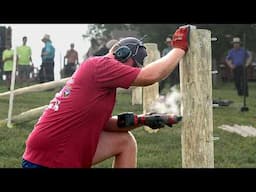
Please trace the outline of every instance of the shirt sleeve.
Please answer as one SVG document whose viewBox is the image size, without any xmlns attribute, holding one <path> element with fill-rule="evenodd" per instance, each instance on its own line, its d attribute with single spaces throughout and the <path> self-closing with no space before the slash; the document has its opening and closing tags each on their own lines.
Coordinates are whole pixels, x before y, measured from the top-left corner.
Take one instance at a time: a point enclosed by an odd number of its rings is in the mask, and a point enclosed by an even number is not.
<svg viewBox="0 0 256 192">
<path fill-rule="evenodd" d="M 99 62 L 96 67 L 96 81 L 100 87 L 117 88 L 119 87 L 127 89 L 130 87 L 132 82 L 134 81 L 141 70 L 140 68 L 137 68 L 126 65 L 114 59 L 108 58 L 104 58 L 103 62 Z"/>
<path fill-rule="evenodd" d="M 226 57 L 227 60 L 231 60 L 231 51 L 232 50 L 228 51 L 228 53 Z"/>
<path fill-rule="evenodd" d="M 250 56 L 250 52 L 247 50 L 245 50 L 246 56 L 245 55 L 246 58 L 244 59 L 248 59 Z"/>
<path fill-rule="evenodd" d="M 54 58 L 54 47 L 52 45 L 48 44 L 46 44 L 46 46 L 45 50 L 47 53 L 46 57 L 52 59 Z"/>
</svg>

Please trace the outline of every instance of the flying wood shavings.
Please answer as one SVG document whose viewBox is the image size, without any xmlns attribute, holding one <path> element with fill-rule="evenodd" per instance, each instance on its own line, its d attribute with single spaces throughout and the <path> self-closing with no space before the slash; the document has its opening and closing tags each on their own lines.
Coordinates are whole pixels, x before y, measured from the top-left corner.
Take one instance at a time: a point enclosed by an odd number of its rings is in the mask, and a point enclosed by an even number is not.
<svg viewBox="0 0 256 192">
<path fill-rule="evenodd" d="M 256 135 L 256 128 L 255 128 L 251 126 L 246 126 L 234 124 L 233 126 L 229 125 L 222 125 L 218 127 L 218 128 L 234 133 L 236 133 L 244 137 L 255 137 Z"/>
</svg>

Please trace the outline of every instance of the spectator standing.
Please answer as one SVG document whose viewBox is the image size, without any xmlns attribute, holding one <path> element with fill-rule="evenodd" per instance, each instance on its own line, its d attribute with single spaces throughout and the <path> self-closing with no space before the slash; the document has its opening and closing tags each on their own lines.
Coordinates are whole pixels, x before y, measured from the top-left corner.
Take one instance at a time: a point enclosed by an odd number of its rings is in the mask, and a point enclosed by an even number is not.
<svg viewBox="0 0 256 192">
<path fill-rule="evenodd" d="M 42 61 L 39 77 L 40 75 L 40 81 L 41 83 L 45 82 L 54 81 L 54 65 L 55 49 L 53 45 L 52 46 L 52 42 L 50 39 L 50 35 L 46 34 L 45 34 L 43 38 L 41 39 L 44 44 L 46 45 L 42 48 L 41 55 Z"/>
<path fill-rule="evenodd" d="M 15 50 L 11 49 L 11 45 L 7 45 L 5 50 L 3 52 L 2 56 L 3 66 L 4 64 L 3 69 L 4 73 L 6 77 L 5 82 L 6 80 L 6 85 L 8 90 L 10 90 L 11 80 L 12 73 L 13 69 L 13 63 L 14 51 Z"/>
<path fill-rule="evenodd" d="M 248 84 L 247 75 L 247 70 L 245 70 L 245 72 L 243 67 L 248 67 L 252 58 L 248 51 L 241 47 L 241 42 L 239 37 L 234 37 L 232 42 L 233 46 L 233 48 L 228 51 L 228 55 L 226 57 L 226 62 L 227 64 L 233 72 L 235 85 L 237 92 L 237 93 L 239 96 L 243 96 L 245 93 L 245 97 L 249 95 L 248 90 Z"/>
<path fill-rule="evenodd" d="M 64 77 L 68 77 L 72 76 L 72 75 L 75 71 L 78 64 L 79 64 L 78 53 L 74 48 L 74 43 L 71 43 L 70 45 L 70 49 L 69 49 L 64 57 L 64 72 Z M 67 62 L 65 62 L 66 61 L 67 59 Z"/>
<path fill-rule="evenodd" d="M 21 46 L 17 47 L 17 61 L 18 65 L 17 66 L 18 70 L 18 74 L 19 80 L 21 83 L 26 82 L 28 82 L 30 78 L 30 73 L 33 69 L 33 64 L 31 55 L 32 55 L 31 47 L 26 45 L 27 43 L 27 38 L 25 35 L 22 39 L 23 43 Z"/>
</svg>

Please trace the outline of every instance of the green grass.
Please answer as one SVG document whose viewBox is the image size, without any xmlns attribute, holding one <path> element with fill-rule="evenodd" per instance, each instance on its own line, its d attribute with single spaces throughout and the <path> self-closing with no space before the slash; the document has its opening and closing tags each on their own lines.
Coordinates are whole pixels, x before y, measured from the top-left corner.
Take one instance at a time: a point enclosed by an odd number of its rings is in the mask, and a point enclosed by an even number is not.
<svg viewBox="0 0 256 192">
<path fill-rule="evenodd" d="M 227 107 L 213 108 L 214 128 L 214 136 L 220 138 L 214 141 L 214 160 L 216 168 L 249 168 L 256 167 L 256 137 L 243 137 L 236 134 L 227 132 L 217 127 L 223 124 L 231 124 L 250 125 L 256 128 L 256 95 L 255 82 L 249 82 L 249 96 L 246 101 L 249 108 L 249 112 L 240 112 L 240 109 L 243 105 L 243 97 L 237 96 L 233 83 L 228 82 L 223 84 L 217 88 L 213 90 L 213 98 L 218 99 L 228 99 L 235 102 Z M 142 127 L 132 131 L 137 140 L 138 146 L 138 168 L 181 168 L 181 130 L 180 123 L 171 128 L 160 129 L 157 133 L 148 133 Z M 20 166 L 20 161 L 25 147 L 24 143 L 36 120 L 17 125 L 13 128 L 8 128 L 5 126 L 0 126 L 0 167 L 15 168 Z M 14 115 L 32 108 L 48 104 L 50 100 L 57 90 L 53 91 L 44 92 L 15 96 Z M 141 113 L 142 109 L 142 105 L 131 105 L 131 98 L 129 94 L 125 93 L 120 93 L 117 98 L 117 102 L 115 107 L 114 114 L 126 111 L 132 111 L 136 113 Z M 6 118 L 8 113 L 8 98 L 0 98 L 0 119 Z M 111 168 L 112 158 L 93 167 L 97 168 Z M 1 91 L 5 88 L 0 88 Z"/>
</svg>

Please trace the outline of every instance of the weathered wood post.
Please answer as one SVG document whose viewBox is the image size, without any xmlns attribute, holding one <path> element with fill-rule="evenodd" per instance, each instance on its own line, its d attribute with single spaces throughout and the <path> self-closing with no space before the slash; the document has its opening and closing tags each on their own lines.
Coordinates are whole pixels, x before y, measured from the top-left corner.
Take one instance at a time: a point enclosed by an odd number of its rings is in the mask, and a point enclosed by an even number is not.
<svg viewBox="0 0 256 192">
<path fill-rule="evenodd" d="M 141 106 L 142 102 L 142 87 L 132 87 L 132 105 L 140 104 Z"/>
<path fill-rule="evenodd" d="M 182 154 L 182 168 L 214 168 L 214 155 L 213 132 L 213 122 L 212 99 L 212 72 L 211 37 L 211 33 L 209 30 L 201 29 L 191 29 L 190 36 L 190 47 L 187 53 L 180 63 L 180 86 L 182 98 L 181 103 L 182 106 L 181 111 L 183 118 L 181 132 Z"/>
<path fill-rule="evenodd" d="M 14 49 L 13 62 L 11 77 L 10 94 L 9 102 L 8 117 L 7 126 L 8 128 L 12 128 L 11 117 L 12 117 L 13 105 L 14 95 L 13 93 L 15 85 L 16 70 L 17 60 L 16 53 L 16 49 Z"/>
<path fill-rule="evenodd" d="M 159 96 L 159 84 L 158 82 L 146 87 L 143 87 L 142 91 L 143 105 L 143 113 L 145 113 L 150 112 L 150 108 L 153 103 Z M 145 66 L 154 61 L 160 58 L 160 52 L 159 52 L 157 44 L 153 43 L 145 43 L 145 48 L 146 46 L 148 56 L 145 58 L 144 65 Z M 157 129 L 155 130 L 151 129 L 150 127 L 144 126 L 144 129 L 149 132 L 151 133 L 159 131 Z"/>
</svg>

